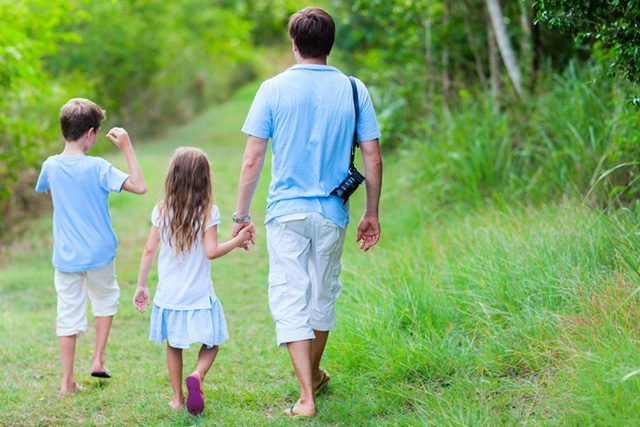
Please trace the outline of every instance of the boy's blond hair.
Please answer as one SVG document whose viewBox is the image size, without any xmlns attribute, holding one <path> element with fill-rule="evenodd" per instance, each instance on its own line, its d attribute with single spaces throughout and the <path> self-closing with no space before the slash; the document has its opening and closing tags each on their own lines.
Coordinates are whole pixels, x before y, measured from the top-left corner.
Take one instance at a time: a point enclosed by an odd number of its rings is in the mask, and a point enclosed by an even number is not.
<svg viewBox="0 0 640 427">
<path fill-rule="evenodd" d="M 96 131 L 100 128 L 102 122 L 106 117 L 105 111 L 93 102 L 87 99 L 81 98 L 72 98 L 60 109 L 60 123 L 63 136 L 66 141 L 75 141 L 82 137 L 88 130 L 92 128 Z"/>
</svg>

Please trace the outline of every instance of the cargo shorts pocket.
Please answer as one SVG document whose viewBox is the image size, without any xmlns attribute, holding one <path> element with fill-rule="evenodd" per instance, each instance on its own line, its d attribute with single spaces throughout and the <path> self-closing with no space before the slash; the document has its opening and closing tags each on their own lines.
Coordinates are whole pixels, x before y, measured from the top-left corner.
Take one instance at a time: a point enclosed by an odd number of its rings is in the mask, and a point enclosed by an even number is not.
<svg viewBox="0 0 640 427">
<path fill-rule="evenodd" d="M 287 283 L 285 271 L 277 269 L 271 268 L 268 277 L 269 283 L 268 296 L 271 313 L 273 320 L 277 321 L 285 317 L 287 310 Z"/>
</svg>

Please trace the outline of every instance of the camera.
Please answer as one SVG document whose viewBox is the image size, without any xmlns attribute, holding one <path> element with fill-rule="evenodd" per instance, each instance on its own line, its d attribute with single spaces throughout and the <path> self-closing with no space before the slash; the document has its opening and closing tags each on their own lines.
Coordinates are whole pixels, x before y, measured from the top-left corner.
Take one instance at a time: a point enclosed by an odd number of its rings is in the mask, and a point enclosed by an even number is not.
<svg viewBox="0 0 640 427">
<path fill-rule="evenodd" d="M 338 197 L 343 199 L 345 205 L 349 198 L 353 193 L 354 193 L 361 183 L 365 181 L 365 177 L 358 172 L 356 168 L 352 166 L 348 171 L 348 175 L 330 194 Z"/>
</svg>

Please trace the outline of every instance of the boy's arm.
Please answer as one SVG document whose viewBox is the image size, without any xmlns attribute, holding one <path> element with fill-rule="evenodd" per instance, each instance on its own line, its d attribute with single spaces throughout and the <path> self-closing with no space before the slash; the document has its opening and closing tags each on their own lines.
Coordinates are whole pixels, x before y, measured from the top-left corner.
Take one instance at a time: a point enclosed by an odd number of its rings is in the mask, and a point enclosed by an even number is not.
<svg viewBox="0 0 640 427">
<path fill-rule="evenodd" d="M 126 191 L 137 194 L 145 194 L 147 189 L 143 175 L 128 134 L 123 128 L 113 127 L 107 134 L 107 138 L 111 140 L 116 146 L 122 150 L 127 162 L 129 174 L 130 175 L 124 183 L 122 188 Z"/>
<path fill-rule="evenodd" d="M 153 226 L 150 232 L 144 248 L 140 264 L 136 291 L 133 298 L 133 304 L 138 311 L 143 312 L 145 311 L 145 306 L 149 306 L 150 302 L 148 287 L 148 277 L 150 269 L 158 249 L 159 241 L 159 231 L 158 227 Z"/>
<path fill-rule="evenodd" d="M 208 259 L 212 260 L 221 257 L 225 255 L 234 249 L 242 247 L 248 250 L 248 246 L 245 246 L 244 242 L 250 240 L 252 234 L 255 233 L 255 225 L 250 224 L 238 232 L 236 236 L 230 240 L 222 243 L 217 243 L 217 226 L 210 227 L 205 233 L 204 239 L 205 253 Z"/>
<path fill-rule="evenodd" d="M 364 170 L 366 178 L 365 184 L 366 194 L 366 204 L 365 211 L 357 229 L 357 242 L 360 242 L 360 248 L 366 252 L 378 242 L 380 235 L 380 228 L 378 216 L 378 211 L 382 180 L 382 159 L 378 139 L 360 143 L 363 160 Z"/>
</svg>

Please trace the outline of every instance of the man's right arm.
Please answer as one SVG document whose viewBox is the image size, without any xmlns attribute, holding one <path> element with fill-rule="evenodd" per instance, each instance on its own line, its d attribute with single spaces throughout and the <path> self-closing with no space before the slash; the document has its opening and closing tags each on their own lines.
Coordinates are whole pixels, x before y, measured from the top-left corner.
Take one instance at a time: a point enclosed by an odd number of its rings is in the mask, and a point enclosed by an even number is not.
<svg viewBox="0 0 640 427">
<path fill-rule="evenodd" d="M 357 229 L 357 242 L 360 242 L 360 248 L 366 252 L 377 243 L 380 237 L 380 229 L 378 213 L 382 182 L 382 171 L 383 169 L 382 158 L 379 145 L 379 140 L 374 140 L 361 142 L 360 146 L 363 158 L 364 171 L 366 178 L 365 182 L 366 196 L 366 202 L 365 211 Z"/>
<path fill-rule="evenodd" d="M 249 215 L 250 207 L 253 196 L 258 183 L 261 171 L 264 164 L 268 140 L 249 135 L 247 141 L 239 180 L 237 205 L 235 213 L 237 217 L 241 218 Z M 249 224 L 249 223 L 238 223 L 234 224 L 232 232 L 234 238 L 242 228 Z M 255 232 L 253 232 L 251 237 L 252 243 L 255 243 Z"/>
</svg>

